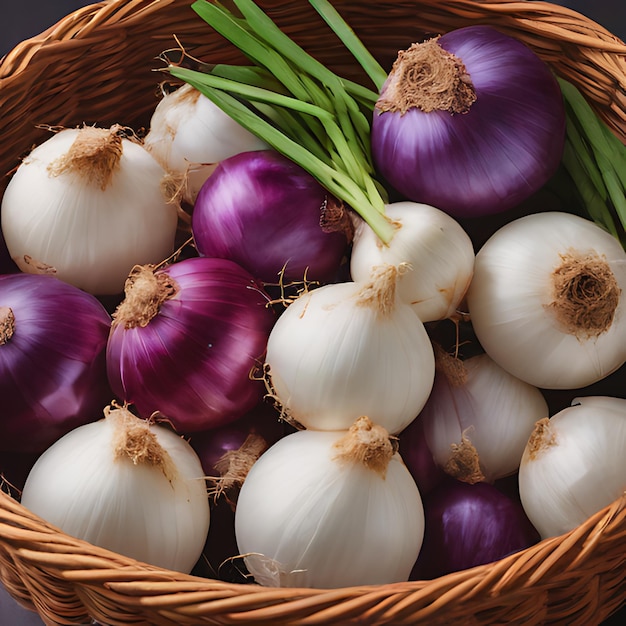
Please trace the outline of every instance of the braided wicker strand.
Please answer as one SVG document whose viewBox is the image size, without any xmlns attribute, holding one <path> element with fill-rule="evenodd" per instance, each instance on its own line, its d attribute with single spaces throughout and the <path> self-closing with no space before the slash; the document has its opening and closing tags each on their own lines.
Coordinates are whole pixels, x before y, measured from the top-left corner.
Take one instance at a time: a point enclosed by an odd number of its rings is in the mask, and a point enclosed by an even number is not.
<svg viewBox="0 0 626 626">
<path fill-rule="evenodd" d="M 330 590 L 265 588 L 254 585 L 236 585 L 162 570 L 80 542 L 47 525 L 7 495 L 0 492 L 0 578 L 10 593 L 24 605 L 37 609 L 47 624 L 84 624 L 92 618 L 111 625 L 260 624 L 447 624 L 459 619 L 465 624 L 519 623 L 530 624 L 558 623 L 587 625 L 600 622 L 626 602 L 626 495 L 568 534 L 548 540 L 498 562 L 428 581 Z M 22 43 L 0 60 L 0 120 L 4 141 L 0 156 L 0 194 L 21 157 L 50 133 L 45 126 L 108 125 L 117 123 L 138 129 L 146 125 L 158 99 L 158 83 L 166 77 L 153 70 L 164 67 L 158 56 L 179 41 L 191 55 L 209 62 L 242 63 L 239 53 L 223 43 L 190 8 L 191 0 L 107 0 L 77 10 L 40 35 Z M 336 0 L 334 4 L 381 62 L 389 67 L 397 52 L 419 38 L 479 22 L 491 24 L 527 43 L 563 77 L 575 83 L 619 138 L 626 141 L 626 45 L 597 24 L 571 10 L 545 2 L 497 0 L 380 0 L 375 3 Z M 352 60 L 305 0 L 258 0 L 282 28 L 320 60 L 345 77 L 363 79 Z"/>
<path fill-rule="evenodd" d="M 593 624 L 608 616 L 623 603 L 626 592 L 626 495 L 566 535 L 544 541 L 524 551 L 493 563 L 432 580 L 331 590 L 265 588 L 254 585 L 238 585 L 174 573 L 134 561 L 64 535 L 23 508 L 8 495 L 0 493 L 0 573 L 9 592 L 27 606 L 35 606 L 48 623 L 82 623 L 91 617 L 111 625 L 136 623 L 158 625 L 262 623 L 281 624 L 446 624 L 458 619 L 466 623 Z"/>
</svg>

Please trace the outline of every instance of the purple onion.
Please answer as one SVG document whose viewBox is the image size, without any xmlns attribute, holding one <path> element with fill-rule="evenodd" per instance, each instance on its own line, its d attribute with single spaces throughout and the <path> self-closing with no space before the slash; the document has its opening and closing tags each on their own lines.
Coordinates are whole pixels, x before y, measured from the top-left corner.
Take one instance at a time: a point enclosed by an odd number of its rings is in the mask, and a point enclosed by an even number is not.
<svg viewBox="0 0 626 626">
<path fill-rule="evenodd" d="M 283 281 L 302 281 L 306 275 L 307 280 L 325 282 L 335 277 L 349 242 L 345 230 L 350 224 L 346 214 L 336 223 L 336 202 L 320 184 L 302 168 L 277 152 L 263 150 L 242 153 L 222 161 L 200 190 L 193 208 L 192 231 L 197 249 L 202 256 L 231 259 L 246 269 L 256 278 L 266 283 L 278 283 L 282 272 Z"/>
<path fill-rule="evenodd" d="M 111 319 L 101 303 L 93 296 L 52 276 L 16 273 L 0 277 L 0 449 L 16 452 L 41 452 L 60 437 L 76 427 L 99 418 L 106 403 L 110 401 L 112 393 L 108 385 L 105 363 L 105 350 Z"/>
<path fill-rule="evenodd" d="M 407 84 L 399 67 L 395 66 L 382 88 L 372 122 L 372 148 L 374 161 L 379 171 L 396 190 L 411 200 L 432 205 L 456 217 L 473 217 L 501 212 L 516 206 L 543 186 L 557 170 L 562 156 L 565 133 L 565 112 L 560 87 L 548 66 L 525 44 L 488 26 L 478 25 L 454 30 L 429 43 L 431 52 L 445 50 L 462 62 L 460 77 L 453 89 L 455 97 L 464 90 L 461 97 L 444 104 L 423 98 L 424 88 L 419 88 L 420 99 L 409 104 L 405 114 L 397 107 L 400 100 L 394 92 Z M 415 73 L 417 64 L 428 65 L 426 61 L 417 59 L 412 64 Z M 475 102 L 467 85 L 469 79 L 475 92 Z"/>
<path fill-rule="evenodd" d="M 163 414 L 180 433 L 201 431 L 236 420 L 254 407 L 262 398 L 265 388 L 260 380 L 252 378 L 250 373 L 263 362 L 267 340 L 276 316 L 268 305 L 267 295 L 246 270 L 229 260 L 210 258 L 189 258 L 154 271 L 148 267 L 139 268 L 129 279 L 124 300 L 116 310 L 107 348 L 108 375 L 113 389 L 122 400 L 134 405 L 140 415 L 146 418 L 156 412 Z"/>
<path fill-rule="evenodd" d="M 422 497 L 426 496 L 429 492 L 446 478 L 446 474 L 437 464 L 434 459 L 425 437 L 423 420 L 416 418 L 399 434 L 399 452 L 405 464 L 415 481 Z"/>
<path fill-rule="evenodd" d="M 515 552 L 528 548 L 539 541 L 539 535 L 528 519 L 520 503 L 510 498 L 491 484 L 485 483 L 467 484 L 450 478 L 441 483 L 424 498 L 425 530 L 422 548 L 411 575 L 411 580 L 428 579 L 499 560 Z"/>
</svg>

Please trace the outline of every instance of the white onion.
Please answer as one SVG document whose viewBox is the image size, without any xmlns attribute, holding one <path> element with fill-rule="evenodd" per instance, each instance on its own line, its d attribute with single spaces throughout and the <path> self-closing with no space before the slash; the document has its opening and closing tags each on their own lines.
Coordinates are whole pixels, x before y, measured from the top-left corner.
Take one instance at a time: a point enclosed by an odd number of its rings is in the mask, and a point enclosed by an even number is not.
<svg viewBox="0 0 626 626">
<path fill-rule="evenodd" d="M 140 420 L 121 407 L 105 411 L 105 418 L 77 428 L 58 440 L 38 459 L 27 477 L 22 496 L 22 504 L 34 513 L 68 534 L 96 545 L 150 564 L 181 572 L 190 572 L 201 554 L 208 532 L 210 516 L 204 475 L 199 458 L 188 442 L 167 428 Z"/>
<path fill-rule="evenodd" d="M 483 348 L 502 367 L 521 379 L 540 388 L 571 389 L 587 386 L 617 370 L 626 360 L 626 254 L 619 241 L 591 221 L 568 213 L 548 212 L 529 215 L 509 223 L 492 235 L 476 255 L 474 274 L 467 296 L 472 325 Z"/>
<path fill-rule="evenodd" d="M 252 467 L 243 484 L 237 502 L 235 526 L 238 549 L 244 555 L 247 568 L 258 583 L 268 586 L 290 586 L 330 588 L 364 584 L 383 584 L 407 580 L 420 549 L 424 531 L 424 514 L 420 495 L 413 479 L 392 445 L 385 431 L 362 417 L 348 432 L 300 431 L 283 438 L 266 451 Z"/>
<path fill-rule="evenodd" d="M 600 397 L 581 397 L 574 400 L 571 406 L 562 410 L 551 418 L 539 421 L 525 449 L 519 473 L 519 485 L 521 501 L 529 518 L 543 538 L 561 535 L 580 525 L 592 515 L 612 503 L 626 491 L 626 400 L 620 398 Z"/>
<path fill-rule="evenodd" d="M 409 305 L 398 301 L 395 295 L 396 270 L 391 266 L 381 268 L 369 285 L 350 282 L 327 285 L 300 295 L 278 319 L 269 336 L 266 359 L 274 395 L 289 416 L 307 428 L 327 430 L 345 430 L 360 416 L 365 415 L 395 435 L 414 419 L 425 403 L 432 387 L 434 376 L 434 358 L 432 346 L 423 324 Z"/>
<path fill-rule="evenodd" d="M 426 322 L 450 318 L 455 316 L 469 286 L 473 271 L 474 249 L 470 238 L 457 221 L 447 214 L 432 206 L 413 202 L 397 202 L 386 206 L 386 214 L 393 222 L 396 229 L 390 242 L 385 246 L 370 227 L 364 222 L 359 223 L 355 233 L 350 265 L 352 280 L 363 282 L 368 280 L 374 268 L 383 264 L 406 265 L 408 270 L 398 278 L 398 296 L 404 301 L 410 303 L 421 320 Z"/>
<path fill-rule="evenodd" d="M 2 231 L 10 254 L 22 271 L 36 273 L 54 273 L 58 278 L 96 295 L 120 294 L 130 270 L 137 264 L 157 264 L 169 257 L 174 249 L 178 217 L 176 205 L 170 202 L 163 187 L 165 172 L 153 157 L 137 142 L 127 138 L 119 127 L 108 129 L 86 127 L 60 131 L 38 146 L 23 161 L 9 182 L 2 201 Z"/>
<path fill-rule="evenodd" d="M 445 354 L 437 359 L 438 366 L 433 390 L 419 417 L 423 422 L 424 435 L 435 462 L 449 474 L 462 481 L 472 483 L 483 481 L 491 482 L 512 474 L 518 470 L 527 441 L 537 421 L 549 414 L 548 405 L 540 390 L 516 378 L 500 367 L 485 353 L 462 361 Z"/>
<path fill-rule="evenodd" d="M 158 103 L 151 118 L 148 132 L 144 142 L 145 147 L 163 166 L 168 172 L 181 176 L 183 184 L 183 198 L 193 204 L 200 188 L 219 162 L 242 152 L 268 149 L 268 145 L 241 126 L 204 95 L 187 83 L 179 88 L 166 94 Z"/>
</svg>

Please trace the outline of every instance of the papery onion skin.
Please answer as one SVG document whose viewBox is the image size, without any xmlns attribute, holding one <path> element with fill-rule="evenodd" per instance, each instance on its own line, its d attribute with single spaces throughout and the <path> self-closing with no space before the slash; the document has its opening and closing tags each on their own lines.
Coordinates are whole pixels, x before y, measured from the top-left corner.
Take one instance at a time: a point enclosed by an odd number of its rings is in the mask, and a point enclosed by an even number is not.
<svg viewBox="0 0 626 626">
<path fill-rule="evenodd" d="M 178 285 L 177 294 L 162 303 L 157 315 L 144 327 L 126 328 L 121 324 L 113 323 L 107 346 L 107 369 L 112 387 L 120 398 L 134 405 L 143 418 L 157 411 L 168 417 L 180 433 L 201 431 L 233 421 L 242 416 L 259 402 L 264 392 L 264 384 L 250 375 L 263 362 L 268 336 L 275 320 L 275 313 L 267 306 L 268 300 L 263 290 L 245 270 L 230 260 L 192 257 L 155 271 L 167 273 Z"/>
<path fill-rule="evenodd" d="M 105 352 L 111 319 L 102 305 L 95 297 L 52 276 L 17 273 L 0 277 L 0 306 L 11 310 L 14 320 L 14 331 L 11 337 L 0 345 L 0 449 L 16 452 L 41 452 L 63 435 L 78 426 L 92 421 L 112 395 L 107 379 L 105 360 Z"/>
<path fill-rule="evenodd" d="M 499 228 L 477 252 L 473 278 L 467 294 L 467 302 L 473 329 L 484 350 L 502 367 L 520 379 L 542 389 L 577 389 L 593 384 L 617 370 L 626 360 L 626 255 L 618 240 L 589 220 L 565 212 L 544 212 L 521 217 Z M 608 265 L 615 281 L 612 291 L 615 296 L 615 310 L 608 324 L 594 335 L 586 336 L 584 325 L 576 333 L 560 324 L 555 314 L 554 275 L 568 257 L 584 259 L 587 255 Z M 595 303 L 608 303 L 608 292 L 599 284 Z M 586 272 L 580 272 L 580 277 L 585 278 Z"/>
<path fill-rule="evenodd" d="M 346 252 L 348 240 L 343 230 L 327 231 L 321 224 L 331 210 L 334 200 L 314 178 L 299 166 L 275 151 L 264 150 L 245 152 L 222 161 L 200 190 L 193 209 L 192 230 L 196 247 L 202 256 L 229 258 L 239 264 L 264 283 L 278 283 L 282 277 L 283 282 L 308 280 L 326 282 L 334 277 Z"/>
<path fill-rule="evenodd" d="M 486 25 L 459 28 L 440 37 L 439 45 L 462 60 L 475 89 L 476 99 L 467 112 L 451 115 L 448 111 L 435 110 L 428 112 L 413 107 L 404 114 L 375 110 L 372 122 L 372 149 L 376 166 L 389 183 L 408 199 L 432 205 L 457 217 L 474 217 L 502 212 L 517 205 L 544 185 L 558 168 L 563 151 L 565 132 L 565 117 L 563 101 L 558 84 L 547 65 L 524 44 Z M 389 78 L 380 92 L 383 96 L 389 83 Z"/>
<path fill-rule="evenodd" d="M 424 497 L 425 527 L 423 546 L 411 574 L 411 580 L 430 579 L 502 559 L 512 553 L 528 548 L 539 541 L 539 534 L 528 519 L 521 505 L 488 483 L 467 484 L 448 478 Z"/>
</svg>

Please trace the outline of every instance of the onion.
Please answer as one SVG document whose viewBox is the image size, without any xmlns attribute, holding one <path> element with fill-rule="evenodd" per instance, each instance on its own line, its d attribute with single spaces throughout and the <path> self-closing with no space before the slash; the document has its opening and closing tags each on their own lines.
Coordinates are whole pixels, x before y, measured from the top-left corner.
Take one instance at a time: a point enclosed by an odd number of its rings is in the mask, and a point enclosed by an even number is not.
<svg viewBox="0 0 626 626">
<path fill-rule="evenodd" d="M 144 146 L 168 172 L 179 175 L 183 180 L 183 199 L 190 203 L 194 202 L 200 188 L 219 162 L 241 152 L 268 148 L 267 144 L 242 127 L 199 91 L 187 84 L 175 90 L 165 94 L 156 107 L 150 120 L 149 131 L 145 137 Z"/>
<path fill-rule="evenodd" d="M 396 202 L 386 206 L 386 214 L 394 223 L 396 230 L 390 242 L 385 246 L 371 228 L 363 221 L 357 226 L 350 258 L 350 269 L 353 280 L 363 282 L 367 281 L 375 267 L 386 263 L 396 266 L 406 265 L 407 270 L 400 275 L 398 281 L 398 292 L 402 300 L 410 304 L 423 322 L 435 321 L 455 317 L 471 281 L 474 261 L 474 249 L 470 237 L 452 217 L 437 208 L 414 202 Z"/>
<path fill-rule="evenodd" d="M 623 296 L 626 291 L 626 253 L 618 240 L 589 220 L 565 212 L 547 212 L 528 215 L 510 222 L 496 231 L 476 254 L 473 280 L 466 296 L 473 329 L 481 345 L 494 361 L 518 378 L 541 389 L 573 389 L 590 385 L 618 369 L 626 360 L 626 301 Z"/>
<path fill-rule="evenodd" d="M 127 276 L 135 264 L 159 263 L 173 253 L 178 219 L 176 206 L 170 203 L 162 187 L 165 172 L 152 156 L 137 142 L 128 138 L 118 125 L 108 129 L 88 127 L 62 130 L 35 148 L 19 167 L 9 182 L 2 200 L 2 228 L 8 249 L 21 270 L 33 273 L 53 273 L 59 278 L 96 295 L 120 294 Z"/>
<path fill-rule="evenodd" d="M 521 501 L 527 514 L 543 538 L 561 535 L 584 523 L 586 519 L 614 501 L 624 493 L 626 486 L 626 399 L 590 396 L 575 398 L 570 406 L 560 411 L 551 418 L 539 421 L 527 444 L 519 471 L 519 486 Z"/>
<path fill-rule="evenodd" d="M 424 406 L 432 387 L 434 375 L 434 358 L 432 346 L 423 324 L 410 306 L 397 298 L 395 289 L 398 271 L 394 266 L 378 267 L 369 283 L 348 282 L 326 285 L 304 293 L 291 303 L 277 321 L 268 340 L 266 363 L 273 394 L 288 417 L 307 428 L 327 430 L 346 430 L 359 417 L 365 415 L 393 434 L 397 434 L 410 423 Z"/>
<path fill-rule="evenodd" d="M 472 483 L 482 481 L 491 482 L 517 472 L 528 439 L 537 421 L 549 414 L 548 404 L 539 389 L 516 378 L 498 365 L 485 353 L 462 360 L 445 353 L 442 349 L 435 349 L 437 368 L 432 392 L 417 419 L 423 423 L 424 437 L 436 463 L 450 475 L 462 481 Z"/>
<path fill-rule="evenodd" d="M 423 511 L 419 491 L 385 430 L 362 416 L 346 431 L 333 432 L 303 430 L 286 436 L 264 453 L 251 469 L 240 492 L 235 518 L 235 528 L 238 547 L 250 572 L 258 583 L 270 586 L 289 586 L 329 588 L 366 584 L 382 584 L 406 580 L 421 546 L 423 531 Z"/>
<path fill-rule="evenodd" d="M 111 319 L 102 305 L 95 297 L 53 277 L 18 273 L 0 276 L 0 397 L 2 401 L 0 412 L 0 450 L 19 452 L 41 452 L 61 436 L 77 426 L 93 420 L 93 416 L 111 397 L 105 366 L 105 350 Z"/>
<path fill-rule="evenodd" d="M 451 479 L 446 479 L 424 498 L 425 528 L 423 546 L 411 574 L 413 580 L 430 579 L 483 564 L 497 561 L 513 553 L 527 548 L 538 542 L 540 536 L 528 519 L 521 505 L 501 492 L 494 486 L 487 483 L 468 484 Z"/>
<path fill-rule="evenodd" d="M 346 252 L 347 243 L 346 228 L 349 233 L 352 225 L 344 210 L 309 173 L 277 152 L 266 150 L 243 153 L 222 161 L 200 191 L 193 208 L 192 231 L 197 249 L 202 256 L 231 259 L 246 269 L 258 279 L 266 283 L 276 283 L 282 278 L 284 282 L 308 280 L 326 282 L 334 277 Z"/>
<path fill-rule="evenodd" d="M 565 112 L 559 85 L 546 64 L 525 44 L 486 25 L 477 25 L 458 29 L 400 52 L 387 80 L 381 90 L 372 121 L 372 151 L 376 166 L 389 183 L 408 199 L 432 205 L 456 217 L 485 215 L 510 209 L 542 187 L 557 170 L 563 152 L 565 132 Z"/>
<path fill-rule="evenodd" d="M 264 392 L 263 383 L 250 377 L 253 370 L 263 362 L 268 336 L 275 319 L 273 311 L 267 307 L 267 296 L 247 272 L 230 260 L 192 257 L 159 269 L 144 266 L 136 268 L 127 281 L 125 299 L 116 310 L 107 347 L 107 369 L 112 388 L 121 399 L 134 405 L 142 417 L 148 417 L 155 411 L 168 417 L 179 432 L 194 432 L 218 426 L 241 417 L 259 402 Z"/>
<path fill-rule="evenodd" d="M 204 479 L 199 459 L 187 442 L 168 428 L 139 419 L 124 408 L 107 407 L 104 418 L 73 430 L 47 449 L 30 471 L 22 495 L 22 505 L 68 534 L 96 545 L 157 566 L 188 573 L 197 561 L 205 541 L 209 526 L 210 514 Z"/>
</svg>

